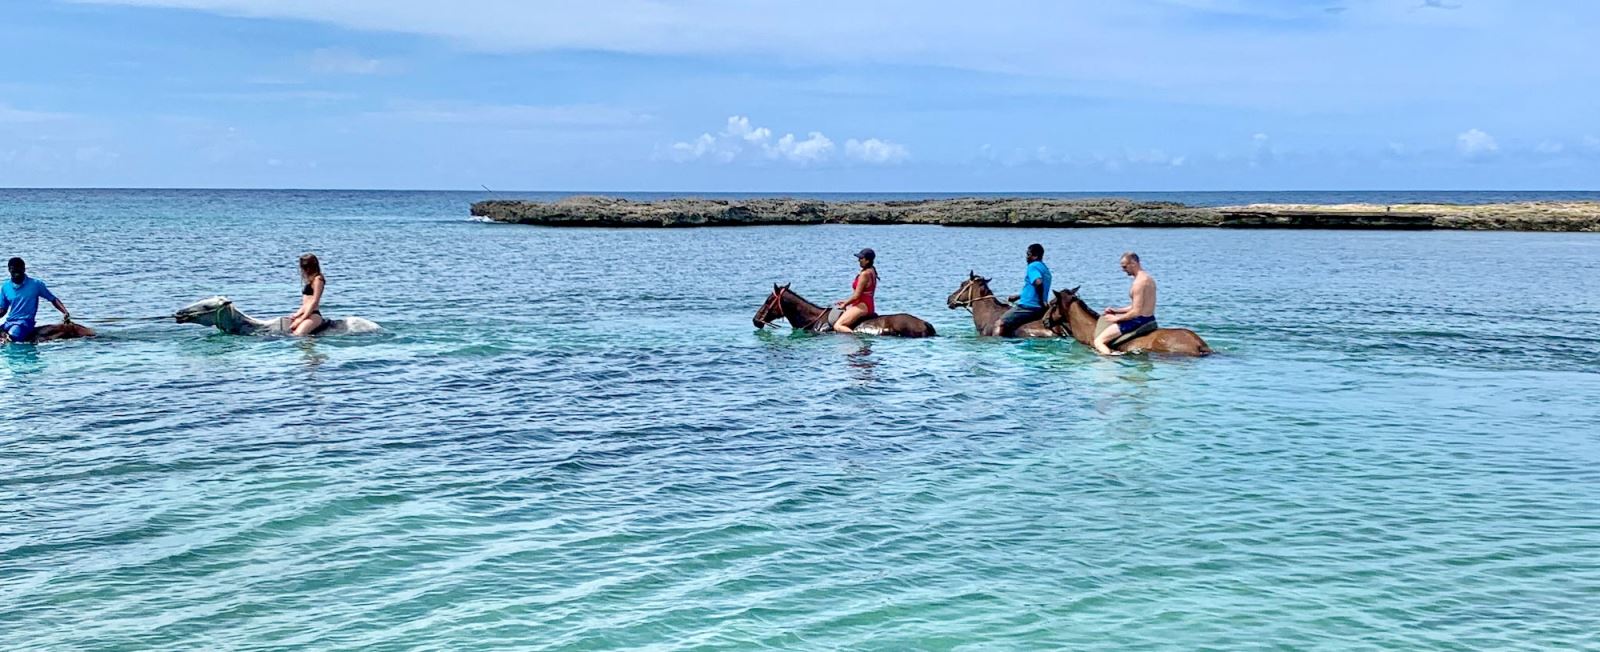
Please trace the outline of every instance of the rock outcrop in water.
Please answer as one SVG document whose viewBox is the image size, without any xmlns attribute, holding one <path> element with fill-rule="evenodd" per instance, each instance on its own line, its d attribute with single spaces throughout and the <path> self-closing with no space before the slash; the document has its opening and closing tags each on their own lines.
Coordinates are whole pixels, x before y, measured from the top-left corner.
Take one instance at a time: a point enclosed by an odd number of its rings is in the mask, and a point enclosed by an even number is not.
<svg viewBox="0 0 1600 652">
<path fill-rule="evenodd" d="M 507 200 L 480 201 L 472 206 L 472 214 L 498 222 L 550 226 L 625 227 L 672 227 L 837 224 L 921 224 L 951 226 L 1040 227 L 1181 227 L 1371 229 L 1406 230 L 1443 229 L 1600 232 L 1600 202 L 1538 202 L 1478 205 L 1258 205 L 1216 208 L 1193 207 L 1171 202 L 1143 202 L 1124 199 L 1089 199 L 973 198 L 885 201 L 827 201 L 789 198 L 732 200 L 680 198 L 643 202 L 610 197 L 578 196 L 551 202 Z"/>
</svg>

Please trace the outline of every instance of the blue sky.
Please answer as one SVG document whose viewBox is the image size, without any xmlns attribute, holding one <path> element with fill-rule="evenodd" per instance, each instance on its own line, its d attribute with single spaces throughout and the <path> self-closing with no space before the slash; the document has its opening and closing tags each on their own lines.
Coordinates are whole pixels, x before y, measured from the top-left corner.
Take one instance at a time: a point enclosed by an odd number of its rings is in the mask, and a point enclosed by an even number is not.
<svg viewBox="0 0 1600 652">
<path fill-rule="evenodd" d="M 591 0 L 583 3 L 530 0 L 35 0 L 0 7 L 0 186 L 395 188 L 574 190 L 782 191 L 1059 191 L 1341 189 L 1600 189 L 1600 4 L 1583 0 L 1276 0 L 809 0 Z"/>
</svg>

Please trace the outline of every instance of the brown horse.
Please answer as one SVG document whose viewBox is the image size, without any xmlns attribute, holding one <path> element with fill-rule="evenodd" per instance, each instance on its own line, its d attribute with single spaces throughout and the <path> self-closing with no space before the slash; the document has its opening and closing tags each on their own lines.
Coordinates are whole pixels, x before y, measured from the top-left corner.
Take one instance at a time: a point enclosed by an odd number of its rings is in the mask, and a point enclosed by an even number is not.
<svg viewBox="0 0 1600 652">
<path fill-rule="evenodd" d="M 786 319 L 793 329 L 823 332 L 831 330 L 829 310 L 811 303 L 790 290 L 788 284 L 774 286 L 772 293 L 754 316 L 753 323 L 756 328 L 762 328 L 780 318 Z M 935 328 L 929 322 L 908 314 L 903 313 L 881 316 L 872 313 L 854 326 L 854 332 L 863 334 L 917 338 L 936 336 Z"/>
<path fill-rule="evenodd" d="M 980 277 L 969 270 L 969 278 L 960 285 L 956 291 L 947 297 L 947 307 L 953 310 L 964 307 L 970 310 L 979 335 L 985 335 L 991 332 L 994 327 L 1010 306 L 996 298 L 988 285 L 990 279 Z M 1042 338 L 1059 337 L 1063 335 L 1051 329 L 1040 320 L 1024 324 L 1016 329 L 1013 336 L 1027 338 Z"/>
<path fill-rule="evenodd" d="M 74 322 L 64 322 L 59 324 L 46 325 L 37 327 L 30 335 L 27 342 L 36 343 L 57 340 L 93 337 L 97 334 L 93 329 Z M 0 337 L 0 342 L 10 342 L 9 338 Z"/>
<path fill-rule="evenodd" d="M 1079 287 L 1063 291 L 1054 291 L 1055 299 L 1047 310 L 1044 323 L 1053 328 L 1066 327 L 1072 337 L 1080 343 L 1091 347 L 1101 315 L 1093 310 L 1077 295 Z M 1159 328 L 1154 331 L 1134 338 L 1112 347 L 1119 351 L 1156 353 L 1191 356 L 1205 356 L 1213 352 L 1204 340 L 1191 330 L 1178 328 Z"/>
</svg>

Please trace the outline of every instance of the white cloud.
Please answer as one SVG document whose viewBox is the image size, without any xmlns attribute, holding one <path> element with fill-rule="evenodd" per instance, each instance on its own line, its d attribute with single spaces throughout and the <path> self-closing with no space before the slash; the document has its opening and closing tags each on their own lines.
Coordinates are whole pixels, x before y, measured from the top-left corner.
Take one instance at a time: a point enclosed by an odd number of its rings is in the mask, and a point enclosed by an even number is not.
<svg viewBox="0 0 1600 652">
<path fill-rule="evenodd" d="M 1464 156 L 1471 158 L 1480 158 L 1492 155 L 1498 151 L 1499 147 L 1495 139 L 1489 134 L 1478 129 L 1474 128 L 1458 135 L 1456 139 L 1457 150 Z"/>
<path fill-rule="evenodd" d="M 790 161 L 805 164 L 820 162 L 827 159 L 832 153 L 834 149 L 834 143 L 821 132 L 812 131 L 805 140 L 799 140 L 792 134 L 787 134 L 778 140 L 776 145 L 766 149 L 769 157 L 786 159 Z"/>
<path fill-rule="evenodd" d="M 380 59 L 366 57 L 351 51 L 336 49 L 319 49 L 312 52 L 307 59 L 307 65 L 314 72 L 323 74 L 372 75 L 395 70 L 395 66 Z"/>
<path fill-rule="evenodd" d="M 724 133 L 752 143 L 763 143 L 772 136 L 770 129 L 764 127 L 756 128 L 752 127 L 748 117 L 742 116 L 733 116 L 728 118 L 727 124 Z"/>
<path fill-rule="evenodd" d="M 803 139 L 790 132 L 774 140 L 772 129 L 753 124 L 747 116 L 728 117 L 723 130 L 717 134 L 705 133 L 692 140 L 673 143 L 666 150 L 667 157 L 675 161 L 711 160 L 723 163 L 731 162 L 749 153 L 752 157 L 806 165 L 823 163 L 832 159 L 837 149 L 834 141 L 822 132 L 810 131 Z M 900 162 L 909 157 L 909 151 L 902 145 L 875 138 L 846 140 L 845 156 L 856 161 L 874 164 L 888 164 Z"/>
<path fill-rule="evenodd" d="M 848 139 L 846 143 L 845 152 L 847 157 L 864 162 L 874 164 L 895 164 L 907 160 L 910 156 L 909 150 L 905 146 L 876 138 L 870 138 L 865 140 Z"/>
</svg>

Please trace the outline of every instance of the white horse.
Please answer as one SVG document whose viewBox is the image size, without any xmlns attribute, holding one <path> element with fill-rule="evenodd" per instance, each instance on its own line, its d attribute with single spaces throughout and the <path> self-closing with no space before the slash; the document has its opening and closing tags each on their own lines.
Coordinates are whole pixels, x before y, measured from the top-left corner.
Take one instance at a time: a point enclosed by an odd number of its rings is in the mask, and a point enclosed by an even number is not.
<svg viewBox="0 0 1600 652">
<path fill-rule="evenodd" d="M 173 316 L 178 323 L 192 323 L 215 327 L 224 333 L 238 335 L 292 336 L 288 317 L 266 320 L 260 320 L 253 318 L 234 307 L 232 301 L 224 296 L 217 296 L 193 303 L 177 311 Z M 358 317 L 348 317 L 341 319 L 325 319 L 323 326 L 311 334 L 317 336 L 373 333 L 382 330 L 377 323 Z"/>
</svg>

